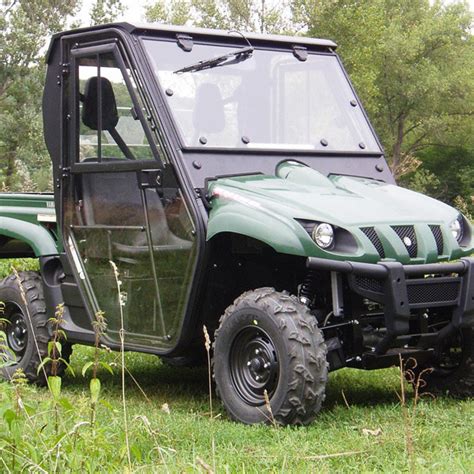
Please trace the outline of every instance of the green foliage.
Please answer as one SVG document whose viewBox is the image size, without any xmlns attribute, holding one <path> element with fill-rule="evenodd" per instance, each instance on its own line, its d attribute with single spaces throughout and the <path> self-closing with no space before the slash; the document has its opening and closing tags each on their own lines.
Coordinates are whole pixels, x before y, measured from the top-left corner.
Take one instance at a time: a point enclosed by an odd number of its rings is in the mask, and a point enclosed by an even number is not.
<svg viewBox="0 0 474 474">
<path fill-rule="evenodd" d="M 463 144 L 472 146 L 472 104 L 474 92 L 474 76 L 465 73 L 474 69 L 474 51 L 471 31 L 472 17 L 467 3 L 461 2 L 445 5 L 438 1 L 431 4 L 428 0 L 358 0 L 294 0 L 293 7 L 295 18 L 308 28 L 308 33 L 312 36 L 331 37 L 339 43 L 339 51 L 387 151 L 394 173 L 399 177 L 409 170 L 403 165 L 406 158 L 432 144 Z"/>
<path fill-rule="evenodd" d="M 473 136 L 472 103 L 474 96 L 474 76 L 465 72 L 474 69 L 474 53 L 471 29 L 472 15 L 466 2 L 457 2 L 446 6 L 439 1 L 417 0 L 409 2 L 405 0 L 293 0 L 288 3 L 273 3 L 271 8 L 267 2 L 240 0 L 179 0 L 171 3 L 159 0 L 147 8 L 147 20 L 154 21 L 247 31 L 282 32 L 293 34 L 302 30 L 311 36 L 332 38 L 340 45 L 338 50 L 386 150 L 393 171 L 403 184 L 451 203 L 458 194 L 471 206 L 472 180 L 473 168 L 460 170 L 455 186 L 446 187 L 443 174 L 434 179 L 439 170 L 425 162 L 417 171 L 413 166 L 413 157 L 423 158 L 425 149 L 433 149 L 433 144 L 447 155 L 452 156 L 444 146 L 463 148 L 465 154 L 474 148 Z M 451 165 L 451 160 L 447 157 L 445 162 Z"/>
<path fill-rule="evenodd" d="M 75 11 L 77 0 L 67 0 L 60 2 L 52 0 L 12 0 L 0 4 L 0 81 L 0 189 L 29 191 L 50 189 L 50 179 L 45 177 L 45 170 L 49 171 L 49 158 L 45 148 L 42 135 L 41 104 L 44 71 L 43 56 L 46 42 L 51 34 L 63 28 L 66 20 Z"/>
<path fill-rule="evenodd" d="M 95 25 L 109 23 L 113 22 L 116 18 L 124 13 L 125 8 L 121 0 L 95 0 L 90 12 L 90 19 L 91 25 Z"/>
<path fill-rule="evenodd" d="M 452 205 L 456 205 L 456 200 L 459 195 L 465 202 L 466 207 L 465 212 L 474 214 L 474 204 L 473 200 L 474 192 L 474 149 L 459 147 L 445 148 L 447 147 L 431 147 L 420 152 L 418 156 L 422 164 L 420 169 L 403 177 L 402 183 L 417 191 L 423 192 L 429 195 Z"/>
<path fill-rule="evenodd" d="M 267 0 L 178 0 L 170 3 L 164 0 L 160 0 L 146 7 L 146 17 L 148 21 L 152 21 L 179 25 L 192 24 L 196 26 L 221 29 L 236 29 L 240 31 L 255 31 L 265 33 L 280 33 L 292 30 L 290 18 L 285 14 L 289 6 L 288 2 L 271 2 Z"/>
<path fill-rule="evenodd" d="M 210 420 L 206 369 L 179 369 L 162 366 L 156 356 L 127 353 L 126 364 L 148 399 L 129 376 L 126 385 L 130 423 L 132 472 L 202 472 L 203 468 L 198 458 L 212 467 L 214 457 L 217 472 L 404 472 L 409 470 L 405 449 L 405 430 L 399 401 L 395 392 L 400 389 L 399 371 L 395 369 L 371 372 L 343 370 L 331 374 L 324 409 L 309 427 L 276 429 L 271 426 L 246 426 L 233 422 L 224 414 L 222 404 L 216 403 L 214 410 L 215 418 Z M 35 465 L 49 472 L 72 472 L 122 472 L 126 459 L 121 412 L 120 377 L 100 371 L 101 387 L 96 420 L 93 430 L 90 425 L 90 381 L 79 377 L 66 376 L 63 381 L 59 406 L 59 435 L 55 434 L 53 402 L 45 394 L 45 389 L 22 385 L 18 389 L 22 407 L 18 409 L 16 387 L 11 383 L 0 381 L 0 457 L 12 471 L 41 471 Z M 416 417 L 413 422 L 414 464 L 417 472 L 472 472 L 474 468 L 472 453 L 472 425 L 468 422 L 474 414 L 474 402 L 445 399 L 432 400 L 428 398 L 419 402 Z M 93 356 L 94 348 L 76 347 L 71 362 L 76 372 Z M 101 359 L 112 365 L 119 362 L 119 354 L 102 351 Z M 410 388 L 407 392 L 407 404 L 411 405 L 413 394 Z M 213 455 L 211 433 L 216 441 Z M 0 470 L 8 472 L 0 460 Z M 12 469 L 13 453 L 16 467 Z M 367 429 L 379 434 L 367 434 Z"/>
<path fill-rule="evenodd" d="M 8 320 L 2 317 L 4 314 L 5 308 L 5 304 L 0 300 L 0 369 L 8 366 L 12 365 L 15 358 L 14 352 L 8 347 L 7 335 L 5 331 L 9 322 Z"/>
<path fill-rule="evenodd" d="M 443 3 L 424 0 L 288 0 L 282 3 L 257 0 L 178 0 L 171 2 L 160 0 L 147 5 L 146 14 L 149 21 L 261 32 L 294 34 L 299 31 L 314 36 L 333 38 L 339 43 L 339 51 L 387 151 L 393 170 L 398 177 L 408 174 L 403 183 L 451 202 L 458 194 L 472 211 L 472 168 L 459 170 L 459 176 L 445 184 L 445 176 L 424 159 L 424 150 L 436 148 L 440 145 L 461 148 L 467 153 L 474 149 L 472 111 L 474 76 L 465 72 L 473 69 L 474 59 L 472 32 L 472 16 L 466 2 Z M 46 40 L 50 34 L 63 28 L 75 12 L 77 0 L 58 2 L 51 0 L 11 0 L 0 5 L 0 65 L 0 190 L 42 191 L 51 189 L 50 161 L 42 138 L 41 103 L 44 68 L 42 61 Z M 91 24 L 110 22 L 125 11 L 121 0 L 95 0 L 90 11 Z M 409 165 L 412 156 L 422 157 L 423 166 L 415 173 Z M 428 182 L 435 174 L 441 183 L 439 188 Z"/>
<path fill-rule="evenodd" d="M 440 188 L 441 184 L 439 179 L 432 173 L 426 169 L 422 168 L 412 173 L 407 181 L 407 187 L 414 191 L 434 197 L 440 197 Z"/>
<path fill-rule="evenodd" d="M 39 261 L 35 259 L 25 258 L 20 259 L 0 259 L 0 279 L 4 278 L 12 273 L 12 267 L 15 267 L 19 271 L 39 271 Z"/>
</svg>

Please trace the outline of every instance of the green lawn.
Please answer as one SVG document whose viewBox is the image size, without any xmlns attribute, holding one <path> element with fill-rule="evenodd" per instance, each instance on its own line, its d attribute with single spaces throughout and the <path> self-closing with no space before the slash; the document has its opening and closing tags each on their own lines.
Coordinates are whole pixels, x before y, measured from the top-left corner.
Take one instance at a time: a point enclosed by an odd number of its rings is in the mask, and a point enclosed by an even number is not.
<svg viewBox="0 0 474 474">
<path fill-rule="evenodd" d="M 126 365 L 145 393 L 146 397 L 128 375 L 126 382 L 126 391 L 132 466 L 133 472 L 206 472 L 205 464 L 219 472 L 350 472 L 397 472 L 413 470 L 417 472 L 474 472 L 474 401 L 457 401 L 449 399 L 426 400 L 419 403 L 416 416 L 412 424 L 413 446 L 412 465 L 408 462 L 406 452 L 406 428 L 397 394 L 400 385 L 398 368 L 368 373 L 347 369 L 331 374 L 325 404 L 319 418 L 309 427 L 276 428 L 269 426 L 246 426 L 230 421 L 219 403 L 214 400 L 214 420 L 209 415 L 206 369 L 177 369 L 163 366 L 157 357 L 130 353 L 126 357 Z M 25 464 L 27 459 L 48 471 L 114 472 L 126 469 L 127 462 L 124 438 L 120 374 L 118 369 L 113 376 L 104 371 L 99 373 L 103 387 L 102 396 L 106 403 L 98 407 L 96 429 L 93 433 L 89 425 L 76 425 L 90 420 L 89 381 L 80 375 L 81 368 L 92 356 L 92 349 L 76 346 L 71 361 L 77 376 L 66 375 L 63 382 L 63 395 L 70 403 L 60 407 L 57 433 L 64 436 L 58 445 L 49 391 L 29 386 L 21 389 L 23 402 L 31 406 L 31 419 L 20 418 L 21 439 L 17 446 Z M 0 385 L 0 413 L 13 404 L 10 385 L 3 381 Z M 0 445 L 5 447 L 0 457 L 9 462 L 12 455 L 1 436 Z M 118 355 L 103 353 L 103 360 L 119 362 Z M 379 431 L 380 435 L 364 434 L 364 429 Z M 413 393 L 408 391 L 408 404 L 413 402 Z M 166 403 L 169 407 L 169 414 L 161 407 Z M 349 405 L 343 401 L 342 390 Z M 18 472 L 22 463 L 17 461 Z M 7 432 L 5 425 L 0 432 Z"/>
<path fill-rule="evenodd" d="M 345 369 L 331 374 L 323 410 L 315 422 L 309 427 L 275 428 L 271 426 L 246 426 L 229 421 L 219 402 L 214 399 L 214 419 L 210 417 L 206 369 L 178 369 L 164 366 L 156 356 L 126 353 L 126 366 L 141 388 L 127 374 L 126 393 L 132 472 L 205 472 L 212 469 L 218 472 L 404 472 L 474 472 L 474 401 L 458 401 L 450 399 L 421 400 L 413 416 L 413 392 L 407 388 L 408 422 L 404 416 L 397 394 L 400 390 L 399 370 L 395 368 L 381 371 L 367 372 Z M 62 399 L 56 411 L 48 389 L 22 385 L 16 393 L 12 384 L 0 381 L 0 472 L 109 472 L 126 471 L 128 467 L 121 393 L 120 354 L 102 351 L 101 359 L 115 366 L 114 376 L 103 370 L 98 373 L 102 382 L 101 403 L 97 408 L 97 420 L 93 429 L 90 425 L 89 373 L 85 379 L 81 374 L 82 367 L 92 358 L 93 349 L 75 346 L 71 362 L 75 375 L 68 374 L 63 378 Z M 35 269 L 35 260 L 15 261 L 15 266 L 25 269 Z M 10 262 L 2 267 L 0 261 L 0 274 L 8 274 Z M 411 455 L 407 456 L 407 436 L 411 438 Z M 170 410 L 163 409 L 165 403 Z"/>
</svg>

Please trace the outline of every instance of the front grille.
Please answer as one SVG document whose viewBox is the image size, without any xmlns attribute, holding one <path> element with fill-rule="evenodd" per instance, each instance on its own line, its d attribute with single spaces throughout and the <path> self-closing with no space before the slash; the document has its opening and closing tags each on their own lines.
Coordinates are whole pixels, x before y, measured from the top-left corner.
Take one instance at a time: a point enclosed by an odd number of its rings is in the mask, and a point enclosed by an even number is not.
<svg viewBox="0 0 474 474">
<path fill-rule="evenodd" d="M 365 228 L 361 228 L 361 230 L 369 239 L 376 249 L 381 258 L 385 258 L 385 252 L 382 244 L 374 228 L 372 227 L 363 227 Z"/>
<path fill-rule="evenodd" d="M 417 243 L 415 231 L 413 226 L 392 226 L 392 228 L 396 233 L 402 241 L 404 245 L 407 250 L 410 257 L 413 258 L 417 256 Z"/>
<path fill-rule="evenodd" d="M 369 291 L 376 293 L 383 293 L 383 281 L 373 278 L 361 276 L 355 276 L 355 282 L 356 286 L 362 290 Z"/>
<path fill-rule="evenodd" d="M 439 305 L 444 304 L 451 304 L 455 303 L 459 295 L 460 287 L 460 279 L 454 279 L 451 281 L 427 282 L 428 279 L 424 279 L 417 282 L 408 280 L 407 285 L 408 299 L 410 305 L 435 304 Z"/>
<path fill-rule="evenodd" d="M 443 255 L 444 243 L 443 235 L 441 230 L 441 226 L 437 225 L 430 225 L 429 227 L 435 239 L 437 248 L 438 255 Z"/>
</svg>

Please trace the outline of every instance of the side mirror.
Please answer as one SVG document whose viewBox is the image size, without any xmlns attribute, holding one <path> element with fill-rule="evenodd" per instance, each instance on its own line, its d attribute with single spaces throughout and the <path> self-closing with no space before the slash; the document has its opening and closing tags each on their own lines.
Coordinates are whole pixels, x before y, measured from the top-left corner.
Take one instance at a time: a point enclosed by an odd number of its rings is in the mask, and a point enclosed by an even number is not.
<svg viewBox="0 0 474 474">
<path fill-rule="evenodd" d="M 99 118 L 98 111 L 100 107 L 102 123 L 101 126 L 102 130 L 109 131 L 115 129 L 119 119 L 114 92 L 111 82 L 107 78 L 95 76 L 88 79 L 86 83 L 83 96 L 81 98 L 83 103 L 82 114 L 82 122 L 88 127 L 93 130 L 98 130 L 99 124 Z M 101 104 L 99 104 L 99 86 L 100 88 L 100 96 Z"/>
</svg>

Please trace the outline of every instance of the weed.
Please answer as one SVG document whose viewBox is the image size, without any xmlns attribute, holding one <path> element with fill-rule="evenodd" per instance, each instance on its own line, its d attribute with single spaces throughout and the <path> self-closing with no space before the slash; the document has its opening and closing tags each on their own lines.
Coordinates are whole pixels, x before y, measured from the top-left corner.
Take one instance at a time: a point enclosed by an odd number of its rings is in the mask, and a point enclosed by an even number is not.
<svg viewBox="0 0 474 474">
<path fill-rule="evenodd" d="M 203 325 L 203 330 L 205 342 L 205 347 L 207 355 L 208 380 L 209 401 L 210 409 L 210 416 L 212 420 L 213 415 L 212 392 L 212 373 L 210 351 L 211 345 L 211 341 L 207 329 L 205 325 Z"/>
<path fill-rule="evenodd" d="M 9 348 L 7 343 L 8 341 L 6 332 L 9 321 L 6 319 L 0 317 L 0 370 L 8 366 L 13 364 L 15 360 L 15 355 L 13 351 Z M 0 302 L 0 316 L 4 315 L 5 308 L 5 304 L 2 302 Z"/>
<path fill-rule="evenodd" d="M 416 420 L 417 408 L 421 395 L 432 396 L 428 393 L 420 394 L 420 389 L 427 385 L 423 378 L 424 375 L 430 373 L 432 369 L 425 369 L 418 374 L 416 374 L 415 370 L 417 366 L 417 361 L 413 357 L 403 361 L 401 354 L 399 354 L 400 384 L 400 391 L 399 398 L 402 411 L 405 440 L 405 446 L 408 465 L 410 472 L 415 473 L 415 459 L 414 428 Z M 414 394 L 411 407 L 408 406 L 406 399 L 405 383 L 411 384 L 414 388 Z"/>
<path fill-rule="evenodd" d="M 268 411 L 270 420 L 272 424 L 276 429 L 277 427 L 277 423 L 274 417 L 270 401 L 267 390 L 265 388 L 264 392 L 264 396 L 265 404 L 267 411 Z"/>
<path fill-rule="evenodd" d="M 210 351 L 211 347 L 211 340 L 209 334 L 205 325 L 203 325 L 204 340 L 207 357 L 208 386 L 209 397 L 210 413 L 210 417 L 213 421 L 213 415 L 212 392 L 212 372 Z M 211 435 L 211 443 L 213 463 L 214 471 L 210 470 L 205 467 L 206 472 L 213 472 L 216 470 L 215 441 L 214 432 L 212 428 Z M 205 465 L 201 464 L 203 467 Z"/>
<path fill-rule="evenodd" d="M 122 283 L 120 279 L 120 275 L 117 266 L 113 261 L 109 261 L 110 264 L 113 270 L 116 283 L 120 316 L 120 328 L 119 332 L 120 340 L 121 368 L 122 398 L 124 430 L 125 434 L 126 450 L 129 470 L 131 471 L 132 469 L 130 450 L 128 423 L 125 388 L 125 355 L 124 346 L 125 342 L 124 317 L 123 307 L 125 303 L 123 299 L 121 287 Z"/>
<path fill-rule="evenodd" d="M 107 325 L 104 312 L 99 310 L 95 315 L 95 319 L 92 323 L 95 335 L 93 359 L 85 364 L 82 369 L 82 375 L 85 376 L 89 368 L 92 368 L 92 377 L 89 384 L 91 407 L 91 414 L 90 423 L 93 428 L 95 424 L 97 402 L 98 404 L 101 388 L 101 382 L 97 375 L 99 366 L 103 367 L 113 375 L 113 371 L 110 364 L 100 360 L 99 356 L 100 352 L 100 340 L 106 329 Z"/>
<path fill-rule="evenodd" d="M 37 369 L 38 373 L 49 363 L 51 364 L 51 373 L 47 378 L 48 386 L 53 398 L 53 404 L 55 416 L 55 427 L 56 435 L 59 435 L 59 403 L 61 396 L 62 384 L 62 380 L 58 373 L 59 365 L 64 364 L 71 372 L 74 377 L 74 372 L 69 363 L 62 357 L 63 347 L 61 340 L 66 340 L 66 334 L 61 328 L 64 321 L 64 304 L 60 304 L 56 307 L 55 316 L 49 319 L 52 329 L 52 340 L 48 342 L 48 356 L 42 360 Z"/>
</svg>

